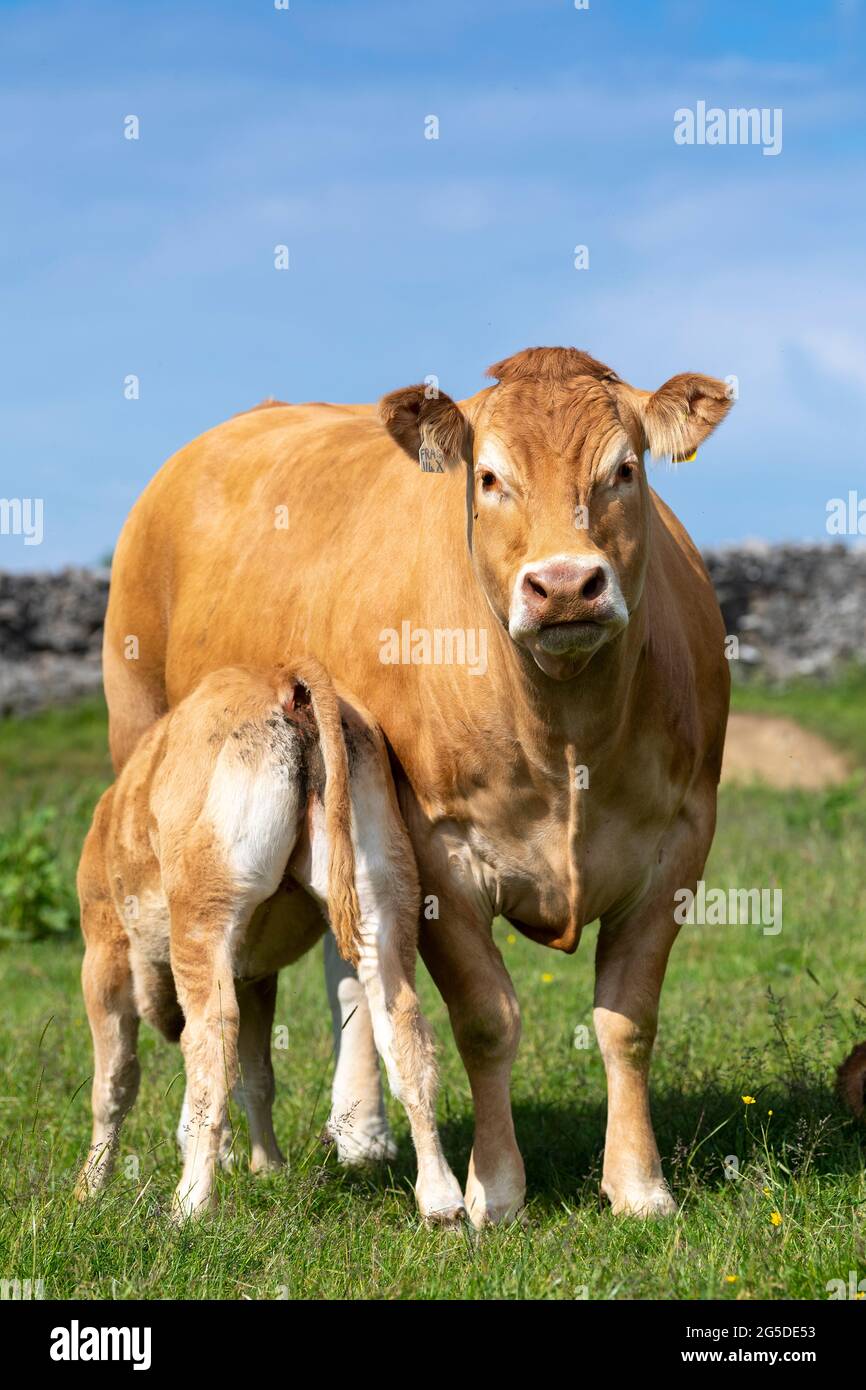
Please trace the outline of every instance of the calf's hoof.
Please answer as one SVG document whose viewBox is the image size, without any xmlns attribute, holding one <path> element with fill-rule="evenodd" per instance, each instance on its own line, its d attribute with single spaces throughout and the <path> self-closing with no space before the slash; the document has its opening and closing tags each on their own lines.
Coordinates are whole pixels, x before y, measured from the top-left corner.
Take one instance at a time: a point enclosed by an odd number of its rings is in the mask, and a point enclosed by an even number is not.
<svg viewBox="0 0 866 1390">
<path fill-rule="evenodd" d="M 105 1184 L 105 1180 L 97 1172 L 85 1169 L 79 1174 L 74 1187 L 74 1196 L 79 1203 L 84 1203 L 101 1192 Z"/>
<path fill-rule="evenodd" d="M 106 1185 L 111 1174 L 112 1161 L 103 1148 L 89 1158 L 79 1173 L 74 1186 L 74 1195 L 77 1201 L 82 1203 L 102 1192 Z"/>
<path fill-rule="evenodd" d="M 421 1211 L 424 1225 L 430 1228 L 449 1230 L 460 1230 L 467 1216 L 466 1208 L 461 1197 L 458 1203 L 452 1203 L 451 1205 L 426 1211 Z"/>
<path fill-rule="evenodd" d="M 415 1189 L 418 1208 L 425 1225 L 432 1227 L 457 1229 L 461 1226 L 467 1215 L 462 1193 L 456 1179 L 450 1173 L 431 1181 L 419 1181 Z"/>
<path fill-rule="evenodd" d="M 174 1192 L 170 1212 L 170 1218 L 175 1227 L 182 1227 L 193 1221 L 199 1221 L 211 1215 L 216 1209 L 216 1192 L 192 1188 L 182 1188 L 180 1183 Z"/>
</svg>

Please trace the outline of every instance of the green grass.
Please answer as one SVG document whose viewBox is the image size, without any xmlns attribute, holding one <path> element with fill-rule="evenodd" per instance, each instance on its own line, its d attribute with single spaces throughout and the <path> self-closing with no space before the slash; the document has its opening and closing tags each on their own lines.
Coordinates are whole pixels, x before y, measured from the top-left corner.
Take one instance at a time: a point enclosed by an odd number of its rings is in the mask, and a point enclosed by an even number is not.
<svg viewBox="0 0 866 1390">
<path fill-rule="evenodd" d="M 316 1139 L 327 1112 L 332 1050 L 319 949 L 283 974 L 275 1022 L 288 1026 L 289 1050 L 274 1052 L 278 1081 L 276 1128 L 291 1161 L 287 1173 L 259 1180 L 244 1172 L 219 1177 L 220 1211 L 212 1222 L 179 1233 L 168 1225 L 166 1209 L 179 1171 L 173 1136 L 183 1086 L 179 1051 L 143 1029 L 141 1096 L 124 1130 L 121 1162 L 107 1195 L 82 1209 L 71 1199 L 71 1179 L 88 1142 L 90 1043 L 78 982 L 81 947 L 75 935 L 0 948 L 3 1013 L 0 1025 L 0 1278 L 42 1279 L 46 1297 L 215 1298 L 824 1298 L 829 1279 L 866 1276 L 866 1193 L 863 1130 L 841 1110 L 832 1092 L 834 1066 L 866 1030 L 866 906 L 862 858 L 866 827 L 866 792 L 860 775 L 849 786 L 820 796 L 747 789 L 725 791 L 707 880 L 714 885 L 783 887 L 784 931 L 771 938 L 755 927 L 684 927 L 668 972 L 653 1077 L 653 1105 L 660 1150 L 682 1211 L 672 1221 L 644 1223 L 612 1216 L 597 1200 L 606 1109 L 603 1071 L 591 1030 L 593 927 L 574 959 L 541 949 L 500 926 L 498 934 L 524 1010 L 524 1037 L 514 1076 L 515 1121 L 527 1168 L 529 1199 L 525 1223 L 474 1235 L 426 1231 L 416 1221 L 411 1194 L 413 1159 L 403 1112 L 390 1106 L 401 1149 L 396 1164 L 381 1173 L 346 1175 Z M 71 875 L 91 804 L 108 777 L 103 710 L 96 704 L 0 725 L 0 756 L 5 796 L 0 829 L 28 807 L 48 803 L 59 810 L 52 832 L 63 872 Z M 832 689 L 798 687 L 788 695 L 738 689 L 737 706 L 796 715 L 866 760 L 863 685 L 853 678 Z M 439 1038 L 443 1075 L 439 1111 L 445 1147 L 457 1172 L 464 1176 L 473 1126 L 468 1088 L 438 995 L 421 969 L 422 1000 Z M 575 1028 L 589 1027 L 590 1047 L 575 1047 Z M 726 1178 L 727 1157 L 734 1155 L 738 1177 Z"/>
<path fill-rule="evenodd" d="M 866 765 L 866 667 L 852 666 L 830 686 L 803 679 L 782 687 L 759 682 L 735 683 L 732 694 L 732 708 L 764 714 L 787 716 L 856 754 L 861 764 Z"/>
</svg>

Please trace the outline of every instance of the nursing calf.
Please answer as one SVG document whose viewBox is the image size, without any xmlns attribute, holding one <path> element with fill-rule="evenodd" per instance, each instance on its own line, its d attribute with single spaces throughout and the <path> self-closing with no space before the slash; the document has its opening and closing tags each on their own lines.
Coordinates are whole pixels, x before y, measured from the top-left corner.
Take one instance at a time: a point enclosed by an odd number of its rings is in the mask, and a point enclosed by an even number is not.
<svg viewBox="0 0 866 1390">
<path fill-rule="evenodd" d="M 375 723 L 355 701 L 338 696 L 323 668 L 309 659 L 265 673 L 238 667 L 217 670 L 145 733 L 114 785 L 100 798 L 82 855 L 78 880 L 85 951 L 82 980 L 95 1053 L 92 1144 L 76 1188 L 81 1199 L 105 1186 L 116 1153 L 121 1123 L 134 1101 L 140 1080 L 136 1050 L 139 1019 L 146 1019 L 183 1049 L 187 1078 L 183 1171 L 172 1202 L 175 1220 L 202 1213 L 212 1204 L 216 1161 L 226 1155 L 228 1095 L 238 1081 L 249 1121 L 252 1169 L 259 1171 L 283 1162 L 272 1127 L 273 1078 L 270 1043 L 278 969 L 301 956 L 325 930 L 325 922 L 298 926 L 280 903 L 297 884 L 325 910 L 341 956 L 357 967 L 392 1090 L 407 1110 L 418 1161 L 417 1202 L 424 1218 L 447 1223 L 464 1212 L 460 1189 L 444 1158 L 435 1125 L 436 1074 L 432 1042 L 413 987 L 419 894 L 414 855 L 396 806 L 383 740 Z"/>
</svg>

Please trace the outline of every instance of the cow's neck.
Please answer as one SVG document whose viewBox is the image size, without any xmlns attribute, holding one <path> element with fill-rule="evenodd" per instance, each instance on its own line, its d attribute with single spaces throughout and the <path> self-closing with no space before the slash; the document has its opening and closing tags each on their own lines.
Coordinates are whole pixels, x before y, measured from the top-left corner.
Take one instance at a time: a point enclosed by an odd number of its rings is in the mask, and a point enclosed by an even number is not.
<svg viewBox="0 0 866 1390">
<path fill-rule="evenodd" d="M 485 699 L 479 691 L 479 703 L 462 725 L 476 744 L 496 718 L 507 734 L 500 746 L 506 761 L 500 768 L 494 756 L 486 769 L 486 786 L 497 786 L 507 801 L 517 783 L 530 784 L 548 803 L 548 832 L 559 839 L 563 849 L 563 873 L 557 882 L 568 908 L 557 920 L 532 924 L 510 915 L 524 933 L 545 944 L 570 953 L 576 949 L 590 910 L 586 866 L 589 804 L 587 798 L 599 772 L 609 781 L 611 769 L 629 758 L 630 737 L 639 714 L 648 655 L 648 599 L 644 593 L 623 633 L 599 652 L 574 679 L 559 683 L 544 675 L 528 654 L 517 648 L 500 622 L 492 623 L 488 612 L 491 695 Z M 507 827 L 494 815 L 496 842 L 501 850 L 507 841 Z M 473 804 L 471 782 L 462 788 L 467 804 Z M 518 776 L 513 759 L 522 755 L 526 767 Z M 461 785 L 461 758 L 458 751 L 455 784 Z M 543 882 L 539 889 L 539 904 L 550 889 Z"/>
<path fill-rule="evenodd" d="M 624 632 L 592 658 L 582 672 L 566 682 L 556 681 L 545 675 L 527 652 L 517 647 L 501 624 L 495 624 L 490 641 L 490 658 L 493 674 L 500 689 L 506 685 L 510 693 L 509 715 L 526 754 L 536 754 L 542 762 L 558 764 L 565 769 L 568 748 L 582 761 L 606 755 L 626 735 L 639 689 L 647 636 L 647 599 L 645 593 L 636 607 Z"/>
</svg>

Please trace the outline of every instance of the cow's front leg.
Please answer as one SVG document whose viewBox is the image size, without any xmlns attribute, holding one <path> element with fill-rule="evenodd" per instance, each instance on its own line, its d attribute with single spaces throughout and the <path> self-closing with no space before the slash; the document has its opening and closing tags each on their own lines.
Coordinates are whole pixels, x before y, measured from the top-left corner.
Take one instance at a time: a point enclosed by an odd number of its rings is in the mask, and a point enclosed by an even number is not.
<svg viewBox="0 0 866 1390">
<path fill-rule="evenodd" d="M 353 968 L 339 956 L 333 933 L 327 932 L 324 942 L 325 975 L 332 1014 L 336 1060 L 331 1110 L 325 1134 L 335 1142 L 340 1162 L 348 1166 L 395 1159 L 397 1151 L 386 1117 L 380 1067 L 366 993 Z"/>
<path fill-rule="evenodd" d="M 466 1212 L 475 1227 L 515 1218 L 525 1200 L 525 1170 L 514 1132 L 510 1095 L 510 1076 L 520 1037 L 520 1014 L 517 998 L 489 924 L 467 924 L 457 911 L 440 902 L 440 921 L 422 924 L 421 953 L 448 1007 L 452 1027 L 469 1079 L 475 1108 L 475 1131 L 465 1193 Z"/>
<path fill-rule="evenodd" d="M 677 931 L 673 921 L 673 895 L 619 924 L 602 921 L 597 947 L 594 1023 L 607 1075 L 608 1115 L 601 1189 L 610 1201 L 614 1211 L 644 1216 L 667 1215 L 676 1211 L 676 1205 L 664 1178 L 650 1114 L 648 1081 L 651 1055 L 656 1033 L 659 996 L 669 952 Z"/>
</svg>

